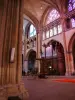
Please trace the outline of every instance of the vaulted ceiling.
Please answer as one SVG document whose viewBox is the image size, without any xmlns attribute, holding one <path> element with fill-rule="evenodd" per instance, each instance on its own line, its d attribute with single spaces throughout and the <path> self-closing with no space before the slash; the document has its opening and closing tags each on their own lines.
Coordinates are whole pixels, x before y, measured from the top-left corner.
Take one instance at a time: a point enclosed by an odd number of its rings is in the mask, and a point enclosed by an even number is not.
<svg viewBox="0 0 75 100">
<path fill-rule="evenodd" d="M 27 17 L 26 16 L 26 20 L 28 16 L 28 21 L 29 19 L 36 23 L 41 22 L 42 19 L 43 21 L 43 19 L 46 14 L 49 8 L 50 9 L 55 8 L 56 9 L 61 13 L 66 11 L 67 8 L 67 4 L 66 6 L 68 0 L 24 0 L 24 13 Z"/>
</svg>

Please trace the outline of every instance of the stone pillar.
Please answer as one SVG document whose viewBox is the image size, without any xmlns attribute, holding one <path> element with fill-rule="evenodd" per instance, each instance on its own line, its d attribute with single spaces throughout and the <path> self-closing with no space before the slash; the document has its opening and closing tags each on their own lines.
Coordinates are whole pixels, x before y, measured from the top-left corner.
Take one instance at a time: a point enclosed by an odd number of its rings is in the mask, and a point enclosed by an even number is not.
<svg viewBox="0 0 75 100">
<path fill-rule="evenodd" d="M 72 51 L 70 52 L 68 52 L 69 62 L 69 71 L 70 75 L 74 72 L 74 68 L 73 59 Z"/>
<path fill-rule="evenodd" d="M 41 48 L 41 26 L 39 24 L 39 27 L 36 39 L 36 49 L 37 53 L 36 54 L 36 58 L 40 59 L 41 54 L 40 56 Z M 40 74 L 40 60 L 37 60 L 38 71 Z"/>
<path fill-rule="evenodd" d="M 5 26 L 6 18 L 6 14 L 7 2 L 5 1 L 4 3 L 4 0 L 1 0 L 0 3 L 0 85 L 2 85 L 3 71 L 4 67 L 3 69 L 3 52 L 4 54 L 3 50 L 4 40 L 5 36 L 4 31 L 5 33 Z"/>
<path fill-rule="evenodd" d="M 62 50 L 60 49 L 63 49 L 59 47 L 57 51 L 58 61 L 58 70 L 60 74 L 61 75 L 65 75 L 65 63 L 64 54 Z"/>
<path fill-rule="evenodd" d="M 27 35 L 26 37 L 27 33 L 25 33 L 24 42 L 24 64 L 23 68 L 26 73 L 28 72 L 28 58 L 27 54 L 29 54 L 25 51 L 27 51 Z"/>
<path fill-rule="evenodd" d="M 65 33 L 66 26 L 64 25 L 66 24 L 65 21 L 66 17 L 64 15 L 60 15 L 62 16 L 61 21 L 63 31 L 62 35 L 63 33 L 63 38 L 64 48 L 65 60 L 66 71 L 65 75 L 70 75 L 69 72 L 69 60 L 67 52 L 67 46 Z"/>
<path fill-rule="evenodd" d="M 26 89 L 22 89 L 24 88 L 24 84 L 22 82 L 22 33 L 23 27 L 22 29 L 23 22 L 22 24 L 23 20 L 23 8 L 24 4 L 23 0 L 0 0 L 0 84 L 2 88 L 3 91 L 0 91 L 4 93 L 2 97 L 6 99 L 3 100 L 7 100 L 7 97 L 16 95 L 19 96 L 20 94 L 24 94 L 25 90 Z M 11 54 L 12 56 L 11 51 L 14 50 L 14 57 L 13 61 L 9 60 L 11 59 Z M 0 96 L 1 97 L 1 94 Z M 0 99 L 1 100 L 1 98 Z"/>
</svg>

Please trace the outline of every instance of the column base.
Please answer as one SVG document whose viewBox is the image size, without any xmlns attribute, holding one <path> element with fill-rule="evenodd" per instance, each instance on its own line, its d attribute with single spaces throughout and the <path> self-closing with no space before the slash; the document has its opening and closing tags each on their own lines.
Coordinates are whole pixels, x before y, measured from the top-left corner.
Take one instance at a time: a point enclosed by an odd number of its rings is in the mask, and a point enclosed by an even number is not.
<svg viewBox="0 0 75 100">
<path fill-rule="evenodd" d="M 71 76 L 71 73 L 70 72 L 66 72 L 65 75 L 66 76 Z"/>
<path fill-rule="evenodd" d="M 8 100 L 8 97 L 18 97 L 22 100 L 27 100 L 29 96 L 28 91 L 25 89 L 24 84 L 25 83 L 20 83 L 22 84 L 10 84 L 2 86 L 0 86 L 0 100 Z"/>
</svg>

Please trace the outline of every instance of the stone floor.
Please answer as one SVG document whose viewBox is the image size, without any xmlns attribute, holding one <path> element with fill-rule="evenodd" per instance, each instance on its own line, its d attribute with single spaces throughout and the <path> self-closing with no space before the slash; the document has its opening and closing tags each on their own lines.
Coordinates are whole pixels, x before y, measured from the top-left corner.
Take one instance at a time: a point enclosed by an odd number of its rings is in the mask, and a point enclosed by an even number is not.
<svg viewBox="0 0 75 100">
<path fill-rule="evenodd" d="M 61 82 L 53 81 L 54 79 L 65 78 L 67 77 L 50 77 L 49 77 L 46 79 L 37 79 L 39 78 L 33 79 L 35 78 L 28 76 L 30 77 L 25 77 L 27 76 L 23 77 L 23 80 L 25 84 L 25 88 L 28 89 L 29 93 L 29 100 L 75 100 L 75 83 Z M 75 77 L 68 77 L 69 78 L 75 78 Z"/>
</svg>

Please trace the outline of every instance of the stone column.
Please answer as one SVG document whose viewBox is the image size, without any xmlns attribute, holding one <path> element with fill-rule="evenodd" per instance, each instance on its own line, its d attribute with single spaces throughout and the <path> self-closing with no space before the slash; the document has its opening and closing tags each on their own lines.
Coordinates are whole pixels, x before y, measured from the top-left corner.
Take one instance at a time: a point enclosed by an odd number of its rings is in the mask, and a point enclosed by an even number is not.
<svg viewBox="0 0 75 100">
<path fill-rule="evenodd" d="M 4 40 L 5 36 L 4 32 L 5 34 L 5 30 L 6 20 L 6 14 L 7 2 L 5 1 L 4 3 L 4 0 L 1 0 L 0 3 L 0 85 L 2 85 L 2 81 L 3 75 L 2 69 L 4 69 L 3 66 L 3 52 L 4 54 L 3 50 Z"/>
<path fill-rule="evenodd" d="M 57 53 L 58 59 L 58 70 L 60 74 L 60 75 L 64 75 L 65 73 L 65 62 L 64 53 L 62 49 L 63 48 L 58 47 Z"/>
<path fill-rule="evenodd" d="M 26 73 L 28 72 L 28 62 L 27 51 L 26 53 L 27 49 L 27 35 L 26 37 L 27 33 L 25 33 L 24 42 L 24 64 L 23 68 Z"/>
<path fill-rule="evenodd" d="M 19 96 L 20 94 L 24 94 L 25 90 L 24 88 L 24 84 L 22 84 L 22 77 L 21 79 L 22 75 L 21 76 L 22 72 L 22 31 L 23 27 L 22 29 L 23 22 L 22 24 L 23 20 L 23 8 L 24 4 L 23 0 L 0 0 L 0 84 L 3 89 L 3 91 L 0 91 L 4 93 L 2 97 L 6 99 L 4 100 L 7 100 L 7 97 L 17 95 Z M 9 60 L 11 59 L 11 55 L 14 55 L 14 57 L 13 61 Z M 14 50 L 14 54 L 11 53 L 12 50 Z M 8 95 L 5 95 L 6 94 Z M 1 100 L 1 97 L 0 99 Z"/>
<path fill-rule="evenodd" d="M 74 68 L 73 59 L 72 51 L 70 52 L 68 52 L 69 60 L 69 71 L 70 75 L 74 72 Z"/>
<path fill-rule="evenodd" d="M 36 54 L 36 58 L 38 58 L 37 63 L 38 69 L 39 74 L 40 72 L 40 59 L 39 61 L 41 54 L 40 56 L 41 48 L 41 33 L 42 35 L 41 30 L 41 26 L 39 25 L 38 31 L 36 39 L 36 49 L 37 53 Z"/>
<path fill-rule="evenodd" d="M 66 24 L 65 21 L 66 17 L 64 15 L 60 15 L 63 16 L 61 18 L 61 22 L 63 31 L 62 35 L 63 33 L 63 38 L 64 48 L 65 60 L 66 72 L 65 76 L 66 75 L 69 75 L 69 60 L 67 52 L 67 46 L 65 33 L 66 26 L 64 25 Z"/>
</svg>

